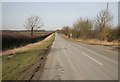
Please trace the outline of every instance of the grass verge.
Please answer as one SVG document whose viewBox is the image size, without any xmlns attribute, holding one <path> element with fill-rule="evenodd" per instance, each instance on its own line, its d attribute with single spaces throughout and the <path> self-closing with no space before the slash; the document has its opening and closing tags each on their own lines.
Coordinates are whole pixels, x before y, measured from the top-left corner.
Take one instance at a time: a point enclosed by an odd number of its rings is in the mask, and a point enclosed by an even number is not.
<svg viewBox="0 0 120 82">
<path fill-rule="evenodd" d="M 118 42 L 116 41 L 110 42 L 106 41 L 102 41 L 94 39 L 82 40 L 84 39 L 75 39 L 76 41 L 84 43 L 91 45 L 97 45 L 110 46 L 118 46 Z"/>
<path fill-rule="evenodd" d="M 2 58 L 2 80 L 17 80 L 22 73 L 27 69 L 28 69 L 30 65 L 34 64 L 34 61 L 35 63 L 37 59 L 41 57 L 41 53 L 42 55 L 46 50 L 48 47 L 49 46 L 51 45 L 54 40 L 55 34 L 53 34 L 49 36 L 42 41 L 35 43 L 35 46 L 34 44 L 30 46 L 32 47 L 26 51 L 12 54 L 13 55 L 3 55 Z"/>
<path fill-rule="evenodd" d="M 77 39 L 69 38 L 66 36 L 62 34 L 61 34 L 63 37 L 73 41 L 75 41 L 83 43 L 90 45 L 97 45 L 110 46 L 118 46 L 118 44 L 120 44 L 118 41 L 114 41 L 110 42 L 106 41 L 102 41 L 94 39 Z"/>
<path fill-rule="evenodd" d="M 60 35 L 65 39 L 72 41 L 76 41 L 79 42 L 90 45 L 100 45 L 110 47 L 113 49 L 111 50 L 115 50 L 119 52 L 120 52 L 120 42 L 116 41 L 109 42 L 107 41 L 102 41 L 94 39 L 89 39 L 85 40 L 81 39 L 77 39 L 69 38 L 63 34 Z"/>
</svg>

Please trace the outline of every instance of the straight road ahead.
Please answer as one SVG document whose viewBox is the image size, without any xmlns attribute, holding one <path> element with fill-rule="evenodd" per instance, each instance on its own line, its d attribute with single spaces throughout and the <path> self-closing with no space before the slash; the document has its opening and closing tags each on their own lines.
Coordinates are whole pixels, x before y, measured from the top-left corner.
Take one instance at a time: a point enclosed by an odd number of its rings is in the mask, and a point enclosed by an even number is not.
<svg viewBox="0 0 120 82">
<path fill-rule="evenodd" d="M 47 58 L 47 60 L 45 66 L 44 65 L 42 74 L 38 71 L 34 77 L 34 79 L 47 80 L 117 80 L 118 78 L 118 52 L 112 50 L 108 47 L 97 45 L 88 45 L 77 42 L 74 42 L 64 38 L 60 35 L 56 33 L 55 40 L 53 43 L 52 48 L 52 49 L 49 54 Z"/>
</svg>

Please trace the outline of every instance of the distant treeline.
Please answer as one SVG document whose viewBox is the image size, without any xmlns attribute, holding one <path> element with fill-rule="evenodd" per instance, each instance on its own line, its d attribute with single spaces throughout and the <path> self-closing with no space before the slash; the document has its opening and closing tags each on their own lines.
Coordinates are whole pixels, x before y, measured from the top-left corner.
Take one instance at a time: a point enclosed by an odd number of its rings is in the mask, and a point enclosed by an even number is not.
<svg viewBox="0 0 120 82">
<path fill-rule="evenodd" d="M 2 32 L 29 32 L 29 30 L 0 30 Z M 34 30 L 34 32 L 49 32 L 45 30 L 44 30 Z M 52 31 L 48 31 L 50 32 L 52 32 Z"/>
<path fill-rule="evenodd" d="M 66 26 L 63 27 L 61 31 L 60 29 L 60 32 L 68 36 L 69 37 L 73 38 L 86 39 L 91 39 L 104 40 L 109 42 L 114 41 L 120 41 L 120 26 L 113 27 L 112 25 L 112 21 L 113 17 L 109 11 L 107 7 L 106 9 L 100 11 L 98 15 L 93 19 L 85 18 L 81 18 L 76 21 L 73 25 L 72 27 Z"/>
<path fill-rule="evenodd" d="M 51 34 L 53 32 L 44 32 L 40 33 L 42 32 L 38 32 L 33 36 L 31 37 L 29 32 L 17 32 L 13 31 L 15 32 L 8 31 L 4 31 L 3 33 L 2 31 L 2 50 L 12 49 L 13 48 L 23 46 L 30 43 L 35 43 L 35 42 L 43 40 L 45 38 Z"/>
<path fill-rule="evenodd" d="M 118 27 L 114 28 L 110 29 L 112 28 L 105 28 L 101 31 L 97 30 L 83 30 L 85 31 L 82 30 L 80 31 L 74 28 L 66 27 L 64 27 L 63 30 L 60 30 L 61 33 L 69 37 L 69 38 L 80 39 L 95 39 L 105 41 L 111 42 L 114 41 L 119 41 L 120 43 L 120 29 L 119 27 L 117 28 Z"/>
</svg>

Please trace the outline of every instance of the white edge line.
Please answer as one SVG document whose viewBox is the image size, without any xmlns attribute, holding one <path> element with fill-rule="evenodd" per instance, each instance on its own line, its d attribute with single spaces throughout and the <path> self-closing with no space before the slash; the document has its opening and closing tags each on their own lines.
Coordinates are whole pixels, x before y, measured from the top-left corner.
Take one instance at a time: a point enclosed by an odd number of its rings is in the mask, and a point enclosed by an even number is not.
<svg viewBox="0 0 120 82">
<path fill-rule="evenodd" d="M 101 65 L 104 65 L 93 58 L 83 52 L 81 52 L 81 53 L 91 59 L 97 63 Z"/>
</svg>

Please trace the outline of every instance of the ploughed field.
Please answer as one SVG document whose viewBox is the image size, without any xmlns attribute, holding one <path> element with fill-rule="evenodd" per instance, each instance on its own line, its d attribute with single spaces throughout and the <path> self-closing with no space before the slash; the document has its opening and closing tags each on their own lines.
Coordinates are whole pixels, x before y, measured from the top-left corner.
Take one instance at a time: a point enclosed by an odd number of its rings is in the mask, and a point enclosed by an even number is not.
<svg viewBox="0 0 120 82">
<path fill-rule="evenodd" d="M 18 47 L 22 46 L 26 46 L 24 45 L 31 43 L 35 43 L 35 42 L 43 40 L 45 38 L 51 34 L 53 32 L 45 32 L 47 31 L 43 32 L 34 32 L 33 36 L 31 38 L 31 36 L 30 32 L 26 31 L 1 31 L 2 33 L 1 32 L 0 36 L 2 39 L 2 49 L 3 51 L 6 50 Z"/>
</svg>

